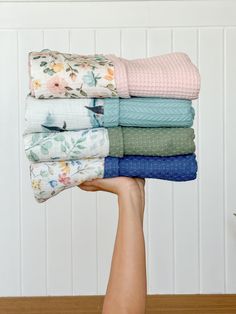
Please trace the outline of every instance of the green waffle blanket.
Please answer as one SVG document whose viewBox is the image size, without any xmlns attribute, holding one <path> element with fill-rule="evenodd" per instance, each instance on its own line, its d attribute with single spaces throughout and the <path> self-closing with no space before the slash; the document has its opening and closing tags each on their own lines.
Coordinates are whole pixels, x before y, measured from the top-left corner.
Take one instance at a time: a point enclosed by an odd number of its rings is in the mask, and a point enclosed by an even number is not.
<svg viewBox="0 0 236 314">
<path fill-rule="evenodd" d="M 133 155 L 156 156 L 170 156 L 175 155 L 190 154 L 195 151 L 194 136 L 194 130 L 191 128 L 146 128 L 124 127 L 118 127 L 114 128 L 107 128 L 109 139 L 109 156 L 121 157 L 125 155 Z"/>
<path fill-rule="evenodd" d="M 98 128 L 76 131 L 41 133 L 26 134 L 24 137 L 25 150 L 28 158 L 34 162 L 65 160 L 71 160 L 112 156 L 113 157 L 122 157 L 125 155 L 163 156 L 169 156 L 191 154 L 195 151 L 194 136 L 194 130 L 191 128 L 146 128 L 124 127 L 117 127 L 113 128 Z"/>
</svg>

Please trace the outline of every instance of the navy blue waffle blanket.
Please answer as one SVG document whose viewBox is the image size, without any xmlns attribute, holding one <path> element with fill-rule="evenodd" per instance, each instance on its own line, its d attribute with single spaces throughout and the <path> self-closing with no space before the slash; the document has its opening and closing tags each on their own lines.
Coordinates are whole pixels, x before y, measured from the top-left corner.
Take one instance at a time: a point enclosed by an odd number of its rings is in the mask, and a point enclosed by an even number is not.
<svg viewBox="0 0 236 314">
<path fill-rule="evenodd" d="M 195 154 L 190 154 L 188 155 L 183 155 L 167 157 L 160 157 L 138 156 L 133 156 L 129 155 L 122 158 L 110 157 L 105 158 L 105 165 L 104 178 L 107 178 L 119 176 L 135 177 L 146 178 L 153 178 L 174 181 L 185 181 L 194 180 L 197 175 L 197 163 Z"/>
</svg>

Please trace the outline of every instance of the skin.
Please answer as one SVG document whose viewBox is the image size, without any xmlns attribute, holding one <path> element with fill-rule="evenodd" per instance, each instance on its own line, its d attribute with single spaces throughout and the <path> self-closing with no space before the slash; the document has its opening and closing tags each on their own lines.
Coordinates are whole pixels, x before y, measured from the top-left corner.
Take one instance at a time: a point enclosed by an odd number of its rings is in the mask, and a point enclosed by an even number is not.
<svg viewBox="0 0 236 314">
<path fill-rule="evenodd" d="M 106 191 L 117 195 L 119 208 L 119 217 L 110 273 L 106 294 L 104 301 L 102 314 L 144 314 L 145 312 L 147 290 L 146 273 L 145 246 L 143 230 L 143 223 L 145 199 L 144 187 L 145 183 L 144 179 L 123 177 L 115 177 L 117 178 L 97 179 L 83 183 L 79 187 L 85 191 Z"/>
</svg>

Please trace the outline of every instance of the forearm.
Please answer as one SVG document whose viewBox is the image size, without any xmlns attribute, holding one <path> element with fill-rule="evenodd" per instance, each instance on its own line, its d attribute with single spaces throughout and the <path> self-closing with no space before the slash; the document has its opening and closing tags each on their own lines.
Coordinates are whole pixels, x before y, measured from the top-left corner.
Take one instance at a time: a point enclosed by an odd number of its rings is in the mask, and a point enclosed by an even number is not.
<svg viewBox="0 0 236 314">
<path fill-rule="evenodd" d="M 133 313 L 144 313 L 146 290 L 146 272 L 145 249 L 143 230 L 143 210 L 144 202 L 139 191 L 137 192 L 131 189 L 132 190 L 126 190 L 118 195 L 119 211 L 119 217 L 118 226 L 112 263 L 109 284 L 108 283 L 107 295 L 110 296 L 109 301 L 110 302 L 123 309 L 127 309 L 131 305 L 133 310 L 137 304 L 137 309 Z M 116 288 L 116 292 L 114 294 L 114 290 L 113 283 Z M 118 309 L 116 313 L 120 313 Z"/>
<path fill-rule="evenodd" d="M 127 292 L 131 293 L 130 288 L 135 286 L 138 287 L 138 286 L 142 287 L 142 283 L 140 286 L 140 274 L 144 274 L 142 280 L 146 281 L 146 272 L 145 275 L 143 271 L 146 267 L 145 252 L 145 246 L 143 230 L 143 213 L 142 200 L 135 195 L 135 193 L 124 194 L 119 197 L 119 214 L 118 227 L 116 241 L 115 246 L 118 241 L 119 245 L 124 249 L 119 250 L 114 261 L 114 266 L 116 262 L 123 270 L 120 279 L 125 285 Z M 126 281 L 128 277 L 131 281 Z M 133 277 L 130 276 L 132 271 Z M 137 298 L 141 296 L 136 295 Z"/>
<path fill-rule="evenodd" d="M 143 225 L 144 205 L 144 201 L 143 196 L 141 192 L 133 189 L 125 189 L 127 190 L 123 190 L 120 194 L 118 194 L 119 217 L 119 222 L 122 218 L 123 214 L 128 215 L 126 214 L 138 216 L 136 217 L 139 218 L 140 223 Z"/>
</svg>

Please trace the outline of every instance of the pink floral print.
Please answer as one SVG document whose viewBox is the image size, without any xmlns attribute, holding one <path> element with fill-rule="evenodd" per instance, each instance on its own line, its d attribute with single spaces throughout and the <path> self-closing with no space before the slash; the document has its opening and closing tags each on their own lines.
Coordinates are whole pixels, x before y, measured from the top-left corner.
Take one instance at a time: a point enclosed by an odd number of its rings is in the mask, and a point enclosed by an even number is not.
<svg viewBox="0 0 236 314">
<path fill-rule="evenodd" d="M 48 80 L 46 85 L 49 91 L 55 95 L 59 95 L 63 94 L 66 90 L 66 86 L 68 85 L 66 81 L 62 78 L 58 76 L 53 76 Z"/>
<path fill-rule="evenodd" d="M 69 176 L 68 178 L 66 173 L 61 173 L 63 174 L 59 174 L 59 178 L 58 181 L 63 184 L 65 185 L 69 185 L 70 183 L 70 178 Z"/>
</svg>

